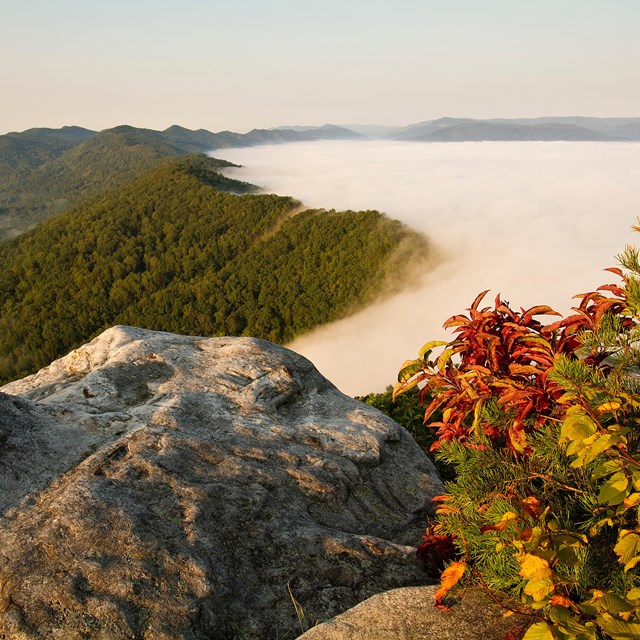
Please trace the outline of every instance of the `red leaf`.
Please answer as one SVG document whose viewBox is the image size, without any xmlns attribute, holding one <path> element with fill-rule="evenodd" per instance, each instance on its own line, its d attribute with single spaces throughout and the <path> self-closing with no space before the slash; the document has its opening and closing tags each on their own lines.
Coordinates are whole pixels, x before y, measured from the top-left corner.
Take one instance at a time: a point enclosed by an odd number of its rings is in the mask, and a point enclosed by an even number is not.
<svg viewBox="0 0 640 640">
<path fill-rule="evenodd" d="M 522 500 L 521 505 L 525 512 L 530 516 L 535 518 L 541 515 L 543 511 L 543 509 L 539 501 L 533 496 L 530 496 Z"/>
<path fill-rule="evenodd" d="M 444 322 L 443 327 L 448 328 L 459 326 L 464 326 L 469 324 L 469 318 L 463 315 L 458 314 L 451 317 Z"/>
<path fill-rule="evenodd" d="M 620 300 L 610 298 L 606 298 L 598 302 L 595 317 L 596 324 L 600 322 L 604 314 L 609 311 L 615 306 L 618 305 L 622 306 Z"/>
<path fill-rule="evenodd" d="M 477 310 L 479 304 L 489 291 L 489 289 L 484 291 L 477 295 L 472 304 L 470 308 L 470 309 Z"/>
<path fill-rule="evenodd" d="M 558 605 L 570 609 L 576 609 L 575 605 L 573 601 L 566 597 L 558 594 L 551 596 L 550 605 Z"/>
<path fill-rule="evenodd" d="M 552 315 L 561 316 L 561 314 L 557 312 L 550 307 L 546 305 L 539 305 L 531 308 L 524 312 L 524 316 L 545 315 Z"/>
<path fill-rule="evenodd" d="M 515 318 L 515 314 L 513 312 L 510 308 L 503 304 L 496 306 L 496 311 L 501 312 L 507 315 L 512 318 Z"/>
<path fill-rule="evenodd" d="M 509 367 L 509 373 L 512 375 L 523 375 L 527 376 L 534 375 L 539 375 L 544 371 L 538 367 L 530 365 L 510 364 Z"/>
<path fill-rule="evenodd" d="M 523 426 L 520 422 L 516 421 L 507 431 L 507 439 L 509 448 L 516 453 L 521 454 L 530 452 L 530 448 L 528 445 L 526 434 Z"/>
<path fill-rule="evenodd" d="M 435 396 L 433 400 L 430 403 L 425 410 L 423 422 L 426 423 L 431 416 L 437 409 L 437 408 L 447 400 L 447 398 L 441 395 L 439 396 Z"/>
<path fill-rule="evenodd" d="M 622 298 L 626 298 L 626 291 L 617 285 L 613 285 L 603 285 L 598 287 L 598 291 L 604 290 L 609 291 Z"/>
<path fill-rule="evenodd" d="M 453 536 L 449 535 L 439 534 L 437 531 L 438 525 L 427 527 L 426 533 L 422 536 L 424 541 L 417 550 L 416 554 L 419 559 L 425 563 L 438 564 L 451 560 L 455 554 L 455 548 L 453 542 Z"/>
</svg>

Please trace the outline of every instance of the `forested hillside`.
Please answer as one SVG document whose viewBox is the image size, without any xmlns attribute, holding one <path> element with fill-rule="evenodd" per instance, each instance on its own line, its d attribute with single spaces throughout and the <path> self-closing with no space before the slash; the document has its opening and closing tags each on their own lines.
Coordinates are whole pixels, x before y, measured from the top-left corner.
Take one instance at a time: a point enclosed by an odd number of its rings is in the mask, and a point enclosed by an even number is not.
<svg viewBox="0 0 640 640">
<path fill-rule="evenodd" d="M 43 163 L 56 158 L 66 151 L 93 136 L 95 132 L 78 127 L 65 127 L 61 129 L 34 128 L 20 133 L 11 133 L 0 136 L 0 179 L 3 185 L 18 180 Z"/>
<path fill-rule="evenodd" d="M 167 158 L 231 147 L 306 140 L 358 137 L 355 132 L 335 126 L 314 127 L 301 132 L 292 129 L 276 130 L 255 130 L 242 134 L 227 131 L 215 133 L 202 129 L 194 131 L 175 125 L 163 131 L 139 128 L 123 125 L 97 133 L 80 127 L 65 127 L 61 129 L 32 129 L 19 133 L 10 133 L 0 137 L 0 242 L 5 241 L 109 187 L 120 185 Z"/>
<path fill-rule="evenodd" d="M 72 206 L 111 187 L 119 186 L 167 158 L 187 154 L 183 147 L 165 142 L 158 132 L 123 126 L 96 134 L 40 163 L 29 171 L 23 171 L 13 180 L 0 183 L 0 241 L 15 235 Z M 29 149 L 19 156 L 28 159 L 34 155 Z M 231 166 L 220 160 L 218 166 Z"/>
<path fill-rule="evenodd" d="M 235 195 L 219 191 L 216 187 L 241 189 L 243 185 L 213 172 L 218 163 L 200 155 L 166 161 L 130 182 L 47 221 L 30 232 L 0 246 L 0 381 L 6 381 L 35 371 L 110 326 L 121 323 L 194 335 L 251 335 L 282 342 L 319 325 L 338 318 L 374 299 L 392 268 L 397 282 L 402 280 L 402 272 L 428 253 L 425 238 L 374 211 L 359 212 L 309 211 L 296 213 L 300 204 L 290 198 L 271 195 Z"/>
</svg>

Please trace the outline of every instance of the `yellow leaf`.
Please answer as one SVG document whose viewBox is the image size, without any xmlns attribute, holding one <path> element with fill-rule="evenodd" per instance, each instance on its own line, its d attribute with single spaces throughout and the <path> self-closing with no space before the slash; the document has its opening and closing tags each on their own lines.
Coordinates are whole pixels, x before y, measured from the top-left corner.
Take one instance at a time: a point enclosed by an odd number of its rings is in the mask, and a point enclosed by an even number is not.
<svg viewBox="0 0 640 640">
<path fill-rule="evenodd" d="M 597 409 L 598 413 L 603 413 L 607 412 L 616 411 L 621 408 L 621 404 L 616 401 L 609 401 L 611 402 L 606 402 L 598 406 Z"/>
<path fill-rule="evenodd" d="M 537 581 L 543 580 L 549 578 L 552 574 L 552 572 L 548 562 L 542 558 L 531 554 L 525 554 L 517 559 L 521 566 L 521 569 L 519 575 L 528 580 Z"/>
<path fill-rule="evenodd" d="M 427 356 L 428 356 L 433 349 L 442 346 L 449 344 L 445 341 L 434 340 L 423 345 L 419 352 L 418 357 L 419 360 L 423 360 Z"/>
<path fill-rule="evenodd" d="M 597 425 L 591 417 L 582 412 L 567 412 L 567 415 L 562 425 L 560 439 L 561 443 L 566 440 L 573 441 L 580 441 L 584 442 L 587 438 L 593 435 L 597 432 Z"/>
<path fill-rule="evenodd" d="M 456 352 L 452 349 L 445 349 L 437 359 L 436 365 L 438 369 L 443 369 L 451 359 L 452 355 Z"/>
<path fill-rule="evenodd" d="M 633 531 L 621 529 L 618 540 L 614 548 L 615 553 L 619 556 L 619 561 L 625 565 L 625 572 L 637 565 L 640 560 L 640 535 Z"/>
<path fill-rule="evenodd" d="M 632 493 L 624 499 L 624 504 L 626 508 L 631 508 L 640 504 L 640 493 Z"/>
<path fill-rule="evenodd" d="M 551 631 L 548 625 L 544 622 L 539 622 L 531 625 L 522 640 L 554 640 L 554 636 Z"/>
<path fill-rule="evenodd" d="M 566 392 L 556 400 L 560 404 L 565 404 L 569 402 L 573 402 L 576 398 L 576 394 L 572 392 Z"/>
<path fill-rule="evenodd" d="M 528 441 L 525 432 L 523 428 L 513 428 L 508 430 L 508 434 L 511 447 L 518 453 L 524 453 L 527 449 L 528 445 Z"/>
<path fill-rule="evenodd" d="M 547 578 L 542 580 L 530 581 L 525 585 L 524 593 L 531 596 L 534 601 L 539 602 L 545 600 L 548 596 L 554 592 L 555 588 L 552 581 Z"/>
<path fill-rule="evenodd" d="M 505 531 L 509 523 L 519 519 L 518 515 L 515 512 L 509 511 L 504 513 L 498 523 L 481 527 L 481 532 L 484 533 L 490 531 Z"/>
<path fill-rule="evenodd" d="M 416 375 L 412 376 L 407 374 L 406 376 L 401 372 L 399 375 L 399 380 L 394 386 L 392 394 L 392 399 L 394 402 L 396 398 L 409 390 L 413 388 L 417 385 L 423 380 L 424 376 L 420 375 Z"/>
<path fill-rule="evenodd" d="M 484 403 L 483 399 L 481 399 L 475 404 L 474 413 L 474 419 L 471 428 L 471 432 L 475 432 L 477 430 L 481 420 Z"/>
</svg>

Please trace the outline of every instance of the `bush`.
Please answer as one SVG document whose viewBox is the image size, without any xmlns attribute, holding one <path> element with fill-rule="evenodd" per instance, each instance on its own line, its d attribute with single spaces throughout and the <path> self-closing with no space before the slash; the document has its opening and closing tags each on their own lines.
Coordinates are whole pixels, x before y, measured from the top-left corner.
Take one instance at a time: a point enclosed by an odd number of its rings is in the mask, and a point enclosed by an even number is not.
<svg viewBox="0 0 640 640">
<path fill-rule="evenodd" d="M 609 269 L 622 280 L 581 296 L 574 314 L 545 326 L 537 317 L 557 314 L 546 305 L 516 312 L 498 296 L 493 307 L 479 307 L 487 292 L 480 294 L 468 310 L 444 323 L 458 335 L 451 341 L 425 344 L 417 359 L 405 362 L 399 374 L 394 398 L 417 388 L 425 409 L 425 422 L 437 432 L 433 446 L 437 458 L 455 467 L 455 480 L 447 483 L 447 494 L 438 498 L 437 521 L 428 529 L 424 547 L 446 535 L 457 548 L 458 557 L 443 573 L 435 605 L 444 607 L 443 598 L 455 584 L 475 583 L 487 591 L 507 609 L 528 615 L 532 622 L 524 640 L 592 640 L 609 637 L 618 640 L 640 638 L 640 453 L 639 449 L 640 423 L 640 267 L 637 249 L 627 248 L 619 260 L 623 269 Z"/>
</svg>

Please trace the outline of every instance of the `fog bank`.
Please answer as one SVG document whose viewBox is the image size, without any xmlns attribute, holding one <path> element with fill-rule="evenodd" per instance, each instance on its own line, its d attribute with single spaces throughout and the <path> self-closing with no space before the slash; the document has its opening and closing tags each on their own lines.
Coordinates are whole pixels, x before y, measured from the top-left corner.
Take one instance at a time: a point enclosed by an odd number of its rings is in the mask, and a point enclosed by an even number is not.
<svg viewBox="0 0 640 640">
<path fill-rule="evenodd" d="M 401 361 L 415 357 L 424 341 L 451 336 L 442 330 L 443 320 L 466 309 L 479 291 L 491 288 L 489 303 L 498 292 L 516 308 L 548 303 L 562 313 L 570 310 L 573 295 L 617 279 L 602 269 L 616 265 L 615 257 L 628 243 L 640 243 L 640 236 L 629 230 L 640 214 L 640 143 L 542 142 L 466 143 L 340 142 L 293 143 L 287 145 L 219 150 L 213 154 L 244 166 L 227 174 L 263 186 L 266 191 L 296 197 L 307 206 L 342 209 L 377 209 L 427 234 L 443 258 L 413 289 L 374 305 L 352 317 L 324 327 L 287 345 L 311 359 L 321 372 L 346 393 L 353 395 L 377 391 L 394 382 Z"/>
</svg>

